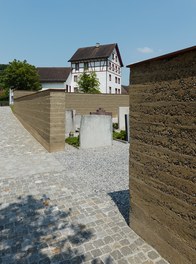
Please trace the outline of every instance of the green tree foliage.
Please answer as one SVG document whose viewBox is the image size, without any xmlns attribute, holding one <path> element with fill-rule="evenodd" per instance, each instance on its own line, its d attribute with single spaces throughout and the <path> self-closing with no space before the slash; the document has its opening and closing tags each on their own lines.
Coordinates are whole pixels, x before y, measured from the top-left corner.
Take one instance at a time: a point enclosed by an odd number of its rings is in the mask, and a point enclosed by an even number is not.
<svg viewBox="0 0 196 264">
<path fill-rule="evenodd" d="M 95 72 L 88 73 L 84 72 L 79 77 L 78 82 L 77 82 L 79 87 L 79 91 L 83 92 L 84 93 L 88 93 L 95 94 L 100 93 L 99 87 L 100 83 Z"/>
<path fill-rule="evenodd" d="M 4 64 L 0 64 L 0 74 L 2 70 L 3 71 L 6 67 L 7 68 L 8 65 Z"/>
<path fill-rule="evenodd" d="M 26 60 L 23 61 L 15 60 L 12 62 L 10 62 L 8 66 L 1 72 L 0 79 L 0 83 L 2 87 L 6 90 L 10 89 L 8 88 L 23 90 L 37 90 L 41 89 L 41 85 L 40 83 L 39 76 L 35 67 L 35 66 L 28 64 Z"/>
</svg>

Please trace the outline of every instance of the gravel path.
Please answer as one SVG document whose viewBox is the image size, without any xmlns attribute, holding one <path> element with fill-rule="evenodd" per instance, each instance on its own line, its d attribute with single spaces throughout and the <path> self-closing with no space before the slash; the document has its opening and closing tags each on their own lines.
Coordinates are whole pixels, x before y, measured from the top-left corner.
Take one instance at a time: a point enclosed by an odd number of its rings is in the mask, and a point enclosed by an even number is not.
<svg viewBox="0 0 196 264">
<path fill-rule="evenodd" d="M 128 172 L 128 160 L 129 144 L 125 144 L 117 141 L 113 141 L 112 147 L 103 147 L 95 149 L 77 149 L 71 146 L 66 144 L 65 151 L 63 152 L 54 153 L 55 158 L 60 162 L 66 172 L 66 175 L 69 175 L 71 181 L 75 181 L 82 187 L 83 191 L 93 193 L 97 193 L 99 196 L 109 194 L 116 204 L 127 222 L 128 222 L 129 201 Z"/>
</svg>

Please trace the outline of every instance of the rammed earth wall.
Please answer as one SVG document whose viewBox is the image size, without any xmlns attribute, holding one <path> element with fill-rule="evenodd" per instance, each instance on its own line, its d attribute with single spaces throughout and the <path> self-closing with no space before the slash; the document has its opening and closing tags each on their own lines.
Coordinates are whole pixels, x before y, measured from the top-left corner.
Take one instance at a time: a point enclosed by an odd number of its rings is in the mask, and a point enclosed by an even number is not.
<svg viewBox="0 0 196 264">
<path fill-rule="evenodd" d="M 142 237 L 151 244 L 172 264 L 193 264 L 196 258 L 195 245 L 195 197 L 196 186 L 195 182 L 196 168 L 196 142 L 195 131 L 196 117 L 195 113 L 196 107 L 195 99 L 196 91 L 196 48 L 169 57 L 161 58 L 159 60 L 149 61 L 129 66 L 131 71 L 130 106 L 130 185 L 131 201 L 130 226 Z"/>
<path fill-rule="evenodd" d="M 33 94 L 20 97 L 16 98 L 14 102 L 14 112 L 16 116 L 27 130 L 50 152 L 64 150 L 65 144 L 65 90 L 58 90 L 49 90 L 38 92 Z"/>
<path fill-rule="evenodd" d="M 65 106 L 67 110 L 73 109 L 76 110 L 76 114 L 84 115 L 89 114 L 91 113 L 89 112 L 95 112 L 98 108 L 102 108 L 107 112 L 112 112 L 112 117 L 117 117 L 118 113 L 119 107 L 124 106 L 129 106 L 129 97 L 128 95 L 104 94 L 90 94 L 70 93 L 66 93 L 65 98 Z"/>
</svg>

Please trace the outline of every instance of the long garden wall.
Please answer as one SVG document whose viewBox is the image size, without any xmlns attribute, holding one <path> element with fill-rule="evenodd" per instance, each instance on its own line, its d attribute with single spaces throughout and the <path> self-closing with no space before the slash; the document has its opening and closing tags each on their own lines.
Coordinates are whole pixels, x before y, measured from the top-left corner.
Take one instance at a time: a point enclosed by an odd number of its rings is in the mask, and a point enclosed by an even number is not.
<svg viewBox="0 0 196 264">
<path fill-rule="evenodd" d="M 19 94 L 24 95 L 22 91 L 17 94 L 14 101 L 14 112 L 16 116 L 27 130 L 50 152 L 64 150 L 65 144 L 65 90 L 58 90 L 48 90 L 35 93 L 19 97 Z"/>
<path fill-rule="evenodd" d="M 195 126 L 196 122 L 196 105 L 195 101 L 196 91 L 196 48 L 194 48 L 155 60 L 148 61 L 129 66 L 131 71 L 130 108 L 130 184 L 131 203 L 130 225 L 138 234 L 151 244 L 172 264 L 194 264 L 196 259 L 195 206 L 196 201 L 195 196 L 196 186 L 195 182 L 196 170 L 196 130 Z"/>
<path fill-rule="evenodd" d="M 112 117 L 117 117 L 118 115 L 118 111 L 120 106 L 129 106 L 129 96 L 127 95 L 120 95 L 112 94 L 114 95 L 104 94 L 88 94 L 70 93 L 66 93 L 65 98 L 65 108 L 68 110 L 72 109 L 76 110 L 76 114 L 82 114 L 80 115 L 88 114 L 91 112 L 95 112 L 98 108 L 102 108 L 107 112 L 112 112 Z"/>
</svg>

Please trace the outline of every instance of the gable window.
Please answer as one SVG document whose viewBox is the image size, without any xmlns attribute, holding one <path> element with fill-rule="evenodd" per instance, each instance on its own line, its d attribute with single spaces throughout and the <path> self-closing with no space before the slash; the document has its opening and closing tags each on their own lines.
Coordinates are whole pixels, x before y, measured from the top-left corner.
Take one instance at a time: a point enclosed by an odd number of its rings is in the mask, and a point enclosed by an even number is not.
<svg viewBox="0 0 196 264">
<path fill-rule="evenodd" d="M 74 82 L 77 82 L 77 75 L 74 75 Z"/>
<path fill-rule="evenodd" d="M 111 81 L 111 74 L 109 74 L 109 81 Z"/>
<path fill-rule="evenodd" d="M 113 54 L 112 52 L 112 60 L 114 60 L 115 56 L 114 52 Z"/>
<path fill-rule="evenodd" d="M 117 62 L 117 54 L 115 57 L 115 61 Z"/>
<path fill-rule="evenodd" d="M 89 69 L 89 65 L 88 62 L 85 62 L 84 65 L 84 70 L 88 70 Z"/>
<path fill-rule="evenodd" d="M 79 69 L 79 63 L 76 63 L 75 66 L 75 70 L 78 71 Z"/>
</svg>

